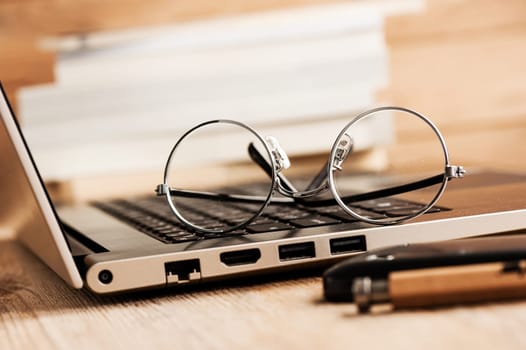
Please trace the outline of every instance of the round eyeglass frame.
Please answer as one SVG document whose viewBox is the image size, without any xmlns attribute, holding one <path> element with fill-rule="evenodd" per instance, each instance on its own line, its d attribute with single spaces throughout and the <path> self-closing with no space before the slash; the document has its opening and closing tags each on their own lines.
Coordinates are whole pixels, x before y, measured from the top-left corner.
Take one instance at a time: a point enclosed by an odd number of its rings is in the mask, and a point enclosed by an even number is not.
<svg viewBox="0 0 526 350">
<path fill-rule="evenodd" d="M 159 185 L 169 189 L 164 191 L 169 207 L 176 217 L 186 226 L 198 232 L 205 233 L 226 233 L 243 228 L 259 216 L 269 204 L 275 191 L 294 199 L 300 199 L 318 194 L 328 188 L 337 204 L 350 216 L 363 222 L 378 225 L 392 225 L 411 220 L 425 213 L 436 204 L 444 192 L 449 179 L 453 177 L 462 177 L 466 171 L 460 166 L 450 166 L 449 155 L 445 141 L 439 130 L 433 122 L 425 116 L 408 108 L 393 106 L 385 106 L 368 110 L 354 117 L 339 133 L 332 147 L 326 169 L 327 183 L 305 192 L 292 192 L 283 188 L 278 175 L 281 168 L 278 164 L 274 153 L 265 138 L 255 130 L 246 124 L 231 119 L 217 119 L 203 122 L 193 127 L 184 133 L 172 148 L 169 154 L 164 171 L 164 185 Z M 336 154 L 340 140 L 349 128 L 364 118 L 376 113 L 390 110 L 408 113 L 424 121 L 433 131 L 439 140 L 444 155 L 444 172 L 440 187 L 430 202 L 420 210 L 414 213 L 390 220 L 373 219 L 358 214 L 348 207 L 343 201 L 335 185 L 334 173 L 336 170 L 335 163 L 337 159 Z M 245 221 L 239 224 L 225 229 L 219 228 L 209 229 L 195 224 L 189 221 L 182 215 L 173 202 L 168 184 L 170 167 L 178 146 L 191 134 L 198 129 L 216 123 L 225 123 L 240 127 L 251 133 L 264 147 L 267 156 L 271 163 L 269 169 L 270 183 L 269 192 L 261 203 L 261 207 L 250 217 Z"/>
<path fill-rule="evenodd" d="M 166 191 L 165 194 L 167 201 L 171 210 L 178 219 L 186 226 L 199 232 L 206 233 L 225 233 L 237 230 L 243 228 L 255 219 L 260 216 L 261 212 L 267 207 L 271 200 L 276 185 L 277 173 L 276 161 L 272 153 L 268 144 L 262 135 L 248 125 L 234 120 L 224 119 L 216 119 L 203 122 L 191 128 L 183 134 L 172 148 L 170 152 L 166 163 L 163 177 L 164 185 L 168 187 L 169 175 L 169 171 L 172 160 L 178 146 L 191 134 L 196 130 L 209 125 L 219 123 L 235 125 L 246 130 L 255 136 L 261 143 L 264 147 L 271 164 L 271 176 L 270 190 L 262 204 L 260 209 L 256 211 L 254 215 L 250 217 L 245 221 L 237 225 L 224 229 L 211 229 L 199 226 L 189 221 L 182 215 L 173 202 L 170 191 Z"/>
<path fill-rule="evenodd" d="M 432 208 L 438 201 L 444 192 L 446 188 L 449 178 L 447 169 L 450 168 L 449 153 L 444 139 L 437 126 L 427 117 L 417 112 L 407 108 L 394 106 L 385 106 L 368 110 L 360 114 L 351 120 L 341 131 L 337 137 L 331 149 L 329 161 L 327 166 L 328 180 L 329 187 L 333 197 L 341 208 L 348 214 L 361 221 L 377 225 L 393 225 L 408 221 L 424 214 Z M 376 220 L 358 214 L 348 207 L 343 201 L 335 185 L 334 172 L 337 170 L 335 166 L 336 154 L 340 139 L 345 135 L 347 130 L 353 125 L 359 122 L 359 121 L 376 113 L 390 110 L 408 113 L 424 121 L 433 131 L 439 140 L 442 148 L 444 159 L 444 176 L 439 189 L 431 201 L 424 207 L 420 210 L 410 215 L 404 216 L 398 219 L 394 218 L 391 220 Z"/>
</svg>

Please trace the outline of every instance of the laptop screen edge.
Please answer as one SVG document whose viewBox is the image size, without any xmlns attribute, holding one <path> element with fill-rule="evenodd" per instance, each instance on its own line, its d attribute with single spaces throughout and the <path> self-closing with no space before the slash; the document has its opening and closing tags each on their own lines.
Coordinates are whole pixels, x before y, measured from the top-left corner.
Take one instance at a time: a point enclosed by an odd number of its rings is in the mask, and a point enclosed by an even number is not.
<svg viewBox="0 0 526 350">
<path fill-rule="evenodd" d="M 36 233 L 31 233 L 31 235 L 38 234 L 45 234 L 51 236 L 46 238 L 47 242 L 53 243 L 54 247 L 43 247 L 36 244 L 26 236 L 19 236 L 22 243 L 41 259 L 65 281 L 74 288 L 82 288 L 83 284 L 82 278 L 76 266 L 63 232 L 57 215 L 32 156 L 11 108 L 8 101 L 5 91 L 0 80 L 0 115 L 7 133 L 14 148 L 17 154 L 17 157 L 31 187 L 34 199 L 37 203 L 45 222 L 42 227 L 46 227 L 49 229 Z M 54 256 L 51 258 L 50 254 L 54 254 L 58 252 L 59 257 Z"/>
</svg>

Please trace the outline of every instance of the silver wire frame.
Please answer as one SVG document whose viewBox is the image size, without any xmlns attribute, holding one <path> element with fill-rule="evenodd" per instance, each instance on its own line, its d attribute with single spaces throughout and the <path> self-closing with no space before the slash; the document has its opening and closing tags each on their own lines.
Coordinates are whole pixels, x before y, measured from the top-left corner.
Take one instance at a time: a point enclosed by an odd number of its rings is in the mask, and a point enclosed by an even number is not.
<svg viewBox="0 0 526 350">
<path fill-rule="evenodd" d="M 442 135 L 434 123 L 428 118 L 421 114 L 407 108 L 392 106 L 385 106 L 366 111 L 358 115 L 342 129 L 332 147 L 329 160 L 326 165 L 325 170 L 327 181 L 321 183 L 318 187 L 304 191 L 298 191 L 291 186 L 287 186 L 288 182 L 280 172 L 282 168 L 281 162 L 276 159 L 276 150 L 271 148 L 266 140 L 256 131 L 243 123 L 232 120 L 224 119 L 211 120 L 197 125 L 186 132 L 173 147 L 168 157 L 164 171 L 164 183 L 157 186 L 156 193 L 160 196 L 165 196 L 170 208 L 175 215 L 184 225 L 202 233 L 224 233 L 240 229 L 244 227 L 260 215 L 265 208 L 271 201 L 274 190 L 293 200 L 280 200 L 276 201 L 290 203 L 294 202 L 311 206 L 316 206 L 316 201 L 303 202 L 303 199 L 314 196 L 329 188 L 335 201 L 347 214 L 363 222 L 378 225 L 393 225 L 413 219 L 423 214 L 435 205 L 445 190 L 448 181 L 452 178 L 464 177 L 465 171 L 461 166 L 450 165 L 448 150 Z M 369 197 L 377 198 L 406 192 L 412 189 L 417 189 L 440 183 L 440 188 L 430 202 L 423 208 L 415 213 L 394 220 L 376 220 L 357 214 L 344 203 L 336 188 L 334 180 L 334 172 L 339 168 L 335 163 L 337 159 L 336 154 L 340 140 L 351 126 L 368 116 L 375 113 L 388 110 L 399 111 L 408 113 L 423 120 L 433 131 L 440 141 L 444 156 L 444 173 L 421 181 L 387 189 L 370 192 Z M 261 156 L 257 150 L 253 149 L 252 159 L 266 171 L 271 180 L 270 190 L 267 196 L 254 196 L 234 195 L 174 189 L 169 187 L 168 182 L 170 165 L 177 148 L 184 139 L 197 129 L 215 123 L 225 123 L 235 125 L 245 129 L 254 135 L 264 145 L 270 164 L 266 164 L 265 158 Z M 216 198 L 227 201 L 254 202 L 262 202 L 261 208 L 252 216 L 244 222 L 227 229 L 208 229 L 194 224 L 187 220 L 178 210 L 172 200 L 172 195 L 178 195 L 183 197 L 204 198 Z M 327 200 L 318 202 L 319 205 L 326 205 Z M 364 194 L 365 199 L 368 194 Z"/>
</svg>

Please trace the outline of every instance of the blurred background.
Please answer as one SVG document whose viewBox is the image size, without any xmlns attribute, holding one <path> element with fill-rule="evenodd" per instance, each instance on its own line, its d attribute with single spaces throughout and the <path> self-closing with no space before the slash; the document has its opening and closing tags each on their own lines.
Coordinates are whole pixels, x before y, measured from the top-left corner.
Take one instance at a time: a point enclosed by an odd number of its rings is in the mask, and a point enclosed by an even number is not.
<svg viewBox="0 0 526 350">
<path fill-rule="evenodd" d="M 471 169 L 484 168 L 518 172 L 526 172 L 526 68 L 526 2 L 519 0 L 368 0 L 339 1 L 303 0 L 269 1 L 149 0 L 3 0 L 0 4 L 0 78 L 6 88 L 40 169 L 53 194 L 64 201 L 93 199 L 121 194 L 149 192 L 161 181 L 164 164 L 174 142 L 184 131 L 198 122 L 221 117 L 244 121 L 264 133 L 277 136 L 299 172 L 318 168 L 340 129 L 358 113 L 373 106 L 392 104 L 412 108 L 430 117 L 439 126 L 448 144 L 452 162 Z M 398 127 L 411 156 L 403 166 L 410 168 L 414 158 L 425 159 L 418 151 L 427 141 L 404 125 Z M 378 160 L 373 145 L 363 163 L 375 167 Z"/>
</svg>

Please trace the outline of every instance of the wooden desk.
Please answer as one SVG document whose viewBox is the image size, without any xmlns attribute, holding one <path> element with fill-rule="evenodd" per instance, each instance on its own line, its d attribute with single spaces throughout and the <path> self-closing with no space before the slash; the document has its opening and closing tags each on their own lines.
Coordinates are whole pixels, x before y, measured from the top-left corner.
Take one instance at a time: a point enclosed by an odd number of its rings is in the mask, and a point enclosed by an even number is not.
<svg viewBox="0 0 526 350">
<path fill-rule="evenodd" d="M 261 278 L 258 283 L 251 281 L 236 282 L 221 286 L 216 285 L 179 293 L 175 290 L 151 292 L 122 296 L 100 297 L 83 290 L 72 290 L 50 270 L 16 241 L 5 239 L 0 241 L 0 349 L 128 349 L 132 348 L 173 349 L 252 349 L 256 348 L 323 349 L 526 349 L 526 335 L 524 325 L 526 314 L 526 301 L 420 311 L 388 313 L 358 316 L 353 306 L 346 304 L 330 304 L 322 302 L 321 277 Z"/>
<path fill-rule="evenodd" d="M 526 302 L 504 303 L 442 309 L 359 316 L 352 305 L 323 303 L 320 277 L 264 278 L 258 283 L 248 282 L 206 287 L 183 293 L 172 290 L 121 296 L 101 297 L 71 289 L 43 264 L 10 237 L 0 241 L 0 349 L 105 349 L 126 348 L 185 349 L 317 348 L 330 349 L 526 349 Z M 468 159 L 486 165 L 488 159 L 497 160 L 492 164 L 519 167 L 521 158 L 509 156 L 510 148 L 521 155 L 526 127 L 524 121 L 523 47 L 525 15 L 523 0 L 507 1 L 508 11 L 495 11 L 505 2 L 494 0 L 439 1 L 431 0 L 430 16 L 410 23 L 409 18 L 396 19 L 389 23 L 387 39 L 392 53 L 391 85 L 386 94 L 392 102 L 424 111 L 444 123 L 451 122 L 452 153 L 459 160 Z M 2 3 L 0 10 L 4 18 L 17 19 L 0 23 L 14 26 L 17 35 L 56 34 L 168 22 L 174 20 L 200 18 L 218 11 L 236 13 L 236 3 L 259 9 L 266 8 L 278 2 L 259 1 L 247 3 L 231 0 L 229 6 L 222 4 L 219 10 L 209 9 L 203 0 L 181 12 L 181 2 L 157 1 L 158 6 L 142 1 L 127 1 L 127 12 L 116 8 L 123 1 L 100 2 L 101 6 L 93 8 L 93 1 L 34 1 L 9 1 Z M 28 83 L 41 83 L 53 80 L 53 55 L 39 52 L 37 57 L 42 67 L 36 81 L 29 81 L 18 72 L 34 72 L 30 70 L 3 69 L 13 77 L 10 93 Z M 22 40 L 0 37 L 0 42 L 13 53 L 0 62 L 20 65 L 12 48 Z M 48 6 L 51 2 L 50 16 L 41 16 L 43 12 L 31 10 L 31 6 Z M 465 139 L 465 129 L 478 125 L 478 134 Z M 308 0 L 288 0 L 290 4 L 316 2 Z M 465 34 L 457 36 L 451 34 L 453 30 L 464 30 Z M 461 113 L 461 118 L 452 118 L 451 110 Z M 426 77 L 426 89 L 421 88 L 422 76 Z M 502 131 L 498 139 L 493 134 L 497 129 Z M 25 27 L 33 30 L 29 34 L 22 32 Z M 79 13 L 88 19 L 77 21 Z M 467 18 L 462 14 L 481 14 Z M 457 102 L 444 104 L 448 99 Z"/>
</svg>

